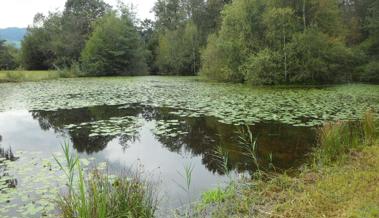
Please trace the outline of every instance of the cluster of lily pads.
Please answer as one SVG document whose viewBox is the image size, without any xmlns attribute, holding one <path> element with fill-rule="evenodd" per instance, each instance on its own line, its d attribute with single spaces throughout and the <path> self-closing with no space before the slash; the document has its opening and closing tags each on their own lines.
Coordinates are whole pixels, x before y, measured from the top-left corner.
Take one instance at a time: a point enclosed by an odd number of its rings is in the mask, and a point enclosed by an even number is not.
<svg viewBox="0 0 379 218">
<path fill-rule="evenodd" d="M 0 164 L 6 172 L 5 176 L 0 176 L 0 217 L 4 218 L 17 217 L 56 217 L 58 212 L 55 204 L 56 200 L 66 189 L 67 178 L 61 170 L 54 157 L 59 161 L 63 163 L 65 162 L 63 154 L 58 152 L 51 155 L 41 152 L 19 151 L 14 155 L 19 158 L 14 161 L 2 159 Z M 86 159 L 79 159 L 83 168 L 87 169 L 94 160 L 93 158 Z M 106 162 L 95 165 L 98 170 L 106 170 Z M 9 185 L 6 181 L 15 180 L 15 186 Z"/>
<path fill-rule="evenodd" d="M 168 137 L 173 138 L 181 135 L 185 135 L 189 133 L 184 131 L 178 130 L 178 126 L 185 123 L 184 121 L 174 120 L 159 120 L 155 122 L 155 127 L 152 131 L 155 135 L 160 136 Z"/>
<path fill-rule="evenodd" d="M 78 125 L 74 124 L 66 125 L 65 128 L 71 130 L 79 130 L 85 128 L 90 130 L 90 134 L 89 137 L 104 136 L 132 135 L 133 137 L 138 130 L 142 125 L 142 121 L 138 117 L 130 116 L 126 116 L 124 117 L 113 117 L 108 120 L 100 120 L 91 122 L 87 122 L 79 124 Z"/>
<path fill-rule="evenodd" d="M 41 152 L 16 152 L 16 156 L 20 158 L 16 161 L 7 160 L 2 162 L 7 171 L 6 176 L 1 178 L 1 182 L 12 180 L 16 181 L 14 186 L 7 185 L 2 187 L 0 198 L 0 217 L 53 217 L 55 212 L 54 200 L 58 195 L 59 191 L 64 188 L 65 178 L 51 157 L 44 157 Z"/>
<path fill-rule="evenodd" d="M 8 84 L 0 84 L 0 111 L 20 109 L 52 111 L 62 109 L 80 108 L 101 105 L 116 105 L 137 104 L 159 107 L 167 107 L 179 110 L 176 114 L 180 116 L 214 116 L 224 123 L 239 125 L 273 121 L 298 126 L 316 126 L 328 121 L 359 119 L 363 113 L 369 109 L 379 112 L 379 85 L 348 85 L 318 88 L 265 88 L 249 87 L 244 85 L 226 84 L 202 82 L 192 78 L 162 77 L 138 77 L 136 78 L 101 78 L 65 79 L 30 83 Z"/>
</svg>

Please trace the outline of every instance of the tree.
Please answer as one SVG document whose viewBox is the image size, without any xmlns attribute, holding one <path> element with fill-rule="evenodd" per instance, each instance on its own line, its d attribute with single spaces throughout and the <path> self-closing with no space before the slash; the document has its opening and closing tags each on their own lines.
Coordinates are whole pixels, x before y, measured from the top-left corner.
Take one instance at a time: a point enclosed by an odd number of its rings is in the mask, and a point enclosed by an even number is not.
<svg viewBox="0 0 379 218">
<path fill-rule="evenodd" d="M 147 67 L 145 61 L 145 55 L 142 42 L 132 19 L 128 13 L 124 13 L 118 17 L 114 11 L 105 16 L 98 22 L 92 35 L 86 44 L 85 48 L 82 53 L 81 58 L 85 71 L 90 75 L 102 76 L 121 75 L 142 75 L 147 73 Z"/>
<path fill-rule="evenodd" d="M 59 67 L 69 67 L 74 63 L 79 61 L 80 54 L 93 29 L 94 22 L 104 15 L 106 11 L 110 10 L 110 6 L 106 4 L 101 0 L 67 0 L 64 11 L 51 13 L 47 16 L 40 14 L 36 14 L 33 25 L 28 28 L 28 32 L 22 44 L 22 62 L 26 69 L 35 70 L 49 69 Z"/>
<path fill-rule="evenodd" d="M 17 61 L 15 55 L 15 48 L 9 45 L 7 45 L 5 40 L 0 40 L 0 70 L 12 70 L 16 68 L 17 66 Z"/>
<path fill-rule="evenodd" d="M 367 39 L 360 45 L 365 54 L 365 60 L 367 60 L 362 67 L 359 67 L 358 70 L 361 71 L 361 76 L 360 81 L 379 83 L 379 24 L 379 1 L 373 1 L 368 8 L 368 14 L 366 19 L 367 21 L 365 28 L 368 33 Z"/>
<path fill-rule="evenodd" d="M 28 70 L 45 70 L 53 68 L 56 62 L 57 53 L 56 51 L 56 47 L 58 43 L 55 39 L 60 33 L 60 20 L 61 18 L 59 13 L 50 13 L 48 17 L 46 17 L 41 14 L 37 14 L 34 19 L 34 22 L 32 26 L 28 28 L 27 33 L 23 40 L 21 44 L 21 63 L 24 68 Z"/>
<path fill-rule="evenodd" d="M 221 13 L 223 6 L 231 0 L 158 0 L 154 8 L 157 19 L 156 24 L 156 29 L 158 41 L 157 47 L 155 50 L 156 58 L 154 58 L 161 74 L 197 75 L 200 66 L 200 57 L 201 49 L 206 46 L 208 36 L 219 28 Z"/>
<path fill-rule="evenodd" d="M 56 40 L 56 49 L 57 59 L 55 64 L 62 66 L 70 66 L 74 62 L 78 62 L 81 52 L 84 48 L 85 44 L 93 30 L 93 26 L 95 21 L 103 16 L 111 8 L 102 0 L 67 0 L 61 19 L 61 31 L 59 35 L 56 35 L 55 42 Z"/>
<path fill-rule="evenodd" d="M 289 66 L 289 70 L 291 74 L 290 82 L 300 84 L 324 84 L 350 81 L 353 67 L 352 66 L 353 55 L 350 49 L 349 49 L 341 42 L 332 40 L 328 35 L 317 30 L 318 29 L 309 28 L 304 32 L 300 32 L 295 34 L 291 43 L 288 45 L 289 49 L 289 55 L 291 62 Z"/>
<path fill-rule="evenodd" d="M 186 13 L 181 0 L 158 0 L 155 4 L 154 8 L 153 10 L 157 19 L 156 24 L 157 24 L 157 28 L 161 31 L 170 30 L 175 30 L 179 28 L 179 27 L 183 25 L 186 19 Z"/>
<path fill-rule="evenodd" d="M 274 7 L 266 12 L 263 16 L 263 24 L 267 27 L 266 32 L 266 37 L 268 41 L 272 48 L 279 51 L 282 61 L 278 63 L 283 66 L 284 78 L 283 82 L 288 82 L 288 56 L 287 45 L 291 38 L 294 32 L 296 25 L 295 21 L 294 12 L 291 8 L 285 7 L 287 8 L 278 8 Z"/>
<path fill-rule="evenodd" d="M 223 20 L 219 33 L 208 40 L 208 45 L 202 56 L 202 65 L 201 74 L 213 79 L 240 82 L 246 81 L 256 84 L 307 83 L 327 83 L 350 80 L 352 77 L 353 59 L 351 50 L 347 49 L 344 42 L 345 33 L 337 0 L 271 0 L 267 1 L 259 0 L 236 0 L 222 10 Z"/>
<path fill-rule="evenodd" d="M 245 81 L 244 74 L 241 70 L 241 67 L 252 53 L 253 55 L 265 46 L 265 28 L 262 17 L 266 6 L 265 2 L 260 0 L 234 0 L 231 5 L 226 5 L 223 12 L 223 21 L 219 32 L 216 39 L 212 37 L 216 42 L 210 42 L 208 39 L 208 44 L 206 49 L 203 53 L 202 61 L 203 59 L 201 74 L 210 77 L 213 79 L 217 78 L 217 79 L 225 81 L 241 82 Z M 224 64 L 216 66 L 209 66 L 209 64 L 213 64 L 215 62 Z M 208 58 L 213 58 L 215 57 L 223 58 L 220 60 L 208 60 Z"/>
<path fill-rule="evenodd" d="M 195 25 L 191 22 L 186 24 L 186 26 L 177 30 L 171 31 L 166 31 L 165 34 L 161 35 L 159 41 L 159 47 L 157 60 L 157 64 L 161 73 L 163 74 L 186 75 L 196 75 L 197 72 L 200 65 L 199 42 L 197 29 Z"/>
<path fill-rule="evenodd" d="M 157 61 L 159 41 L 159 35 L 157 31 L 156 30 L 156 24 L 152 20 L 146 19 L 145 20 L 141 22 L 138 28 L 139 28 L 139 32 L 144 43 L 144 46 L 146 50 L 146 60 L 149 70 L 150 74 L 155 75 L 159 74 L 159 68 L 157 65 Z"/>
</svg>

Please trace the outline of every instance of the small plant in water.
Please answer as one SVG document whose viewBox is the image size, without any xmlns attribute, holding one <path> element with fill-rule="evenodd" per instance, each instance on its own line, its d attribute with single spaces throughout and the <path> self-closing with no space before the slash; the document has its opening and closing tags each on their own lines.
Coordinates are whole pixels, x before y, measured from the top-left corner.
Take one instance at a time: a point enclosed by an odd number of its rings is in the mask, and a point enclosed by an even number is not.
<svg viewBox="0 0 379 218">
<path fill-rule="evenodd" d="M 55 160 L 59 166 L 66 176 L 68 181 L 68 185 L 69 195 L 72 195 L 73 193 L 73 189 L 74 189 L 73 185 L 75 173 L 75 168 L 77 165 L 79 161 L 79 160 L 78 156 L 71 153 L 69 143 L 66 142 L 66 143 L 61 146 L 62 150 L 64 154 L 65 159 L 65 163 L 63 163 L 55 156 L 53 156 Z"/>
<path fill-rule="evenodd" d="M 183 172 L 177 171 L 177 172 L 184 181 L 184 184 L 181 184 L 177 182 L 175 182 L 181 190 L 182 189 L 187 195 L 187 206 L 189 207 L 186 207 L 184 213 L 186 214 L 183 216 L 189 217 L 189 215 L 191 212 L 192 206 L 191 208 L 192 200 L 191 194 L 192 176 L 194 168 L 194 167 L 191 162 L 190 164 L 185 164 L 183 167 Z M 180 211 L 179 211 L 180 213 L 182 212 Z"/>
<path fill-rule="evenodd" d="M 213 160 L 217 162 L 215 163 L 219 166 L 217 167 L 222 170 L 225 175 L 227 175 L 229 179 L 231 179 L 230 177 L 231 171 L 229 167 L 229 152 L 224 149 L 221 145 L 218 145 L 214 150 L 214 152 L 212 156 Z"/>
<path fill-rule="evenodd" d="M 262 173 L 258 158 L 258 146 L 257 141 L 253 136 L 253 134 L 248 126 L 244 128 L 239 129 L 238 134 L 239 141 L 240 145 L 243 150 L 243 155 L 252 160 L 256 168 L 256 175 L 260 176 Z"/>
</svg>

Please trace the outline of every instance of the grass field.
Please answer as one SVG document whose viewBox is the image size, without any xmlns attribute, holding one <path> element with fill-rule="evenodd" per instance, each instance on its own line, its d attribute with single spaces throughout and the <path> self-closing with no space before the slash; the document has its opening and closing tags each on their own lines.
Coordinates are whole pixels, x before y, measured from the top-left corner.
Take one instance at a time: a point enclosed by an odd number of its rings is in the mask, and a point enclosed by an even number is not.
<svg viewBox="0 0 379 218">
<path fill-rule="evenodd" d="M 0 83 L 3 82 L 15 82 L 36 81 L 52 79 L 60 78 L 60 74 L 56 71 L 0 71 Z"/>
</svg>

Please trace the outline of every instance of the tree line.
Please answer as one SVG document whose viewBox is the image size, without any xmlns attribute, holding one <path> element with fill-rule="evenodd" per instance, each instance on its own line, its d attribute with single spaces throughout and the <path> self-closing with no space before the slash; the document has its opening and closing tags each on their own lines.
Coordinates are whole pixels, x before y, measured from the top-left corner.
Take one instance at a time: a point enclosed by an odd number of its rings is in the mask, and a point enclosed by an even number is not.
<svg viewBox="0 0 379 218">
<path fill-rule="evenodd" d="M 116 10 L 101 0 L 67 0 L 63 12 L 51 12 L 46 16 L 38 13 L 24 40 L 17 56 L 14 50 L 0 43 L 0 68 L 7 69 L 14 68 L 17 64 L 28 70 L 67 69 L 84 76 L 133 75 L 200 75 L 213 80 L 267 85 L 284 84 L 322 84 L 352 82 L 379 82 L 379 1 L 375 0 L 157 0 L 153 9 L 156 19 L 139 21 L 132 10 L 122 4 Z"/>
</svg>

